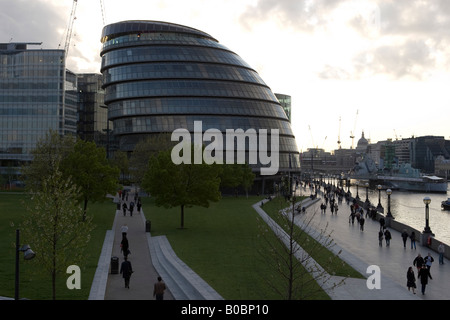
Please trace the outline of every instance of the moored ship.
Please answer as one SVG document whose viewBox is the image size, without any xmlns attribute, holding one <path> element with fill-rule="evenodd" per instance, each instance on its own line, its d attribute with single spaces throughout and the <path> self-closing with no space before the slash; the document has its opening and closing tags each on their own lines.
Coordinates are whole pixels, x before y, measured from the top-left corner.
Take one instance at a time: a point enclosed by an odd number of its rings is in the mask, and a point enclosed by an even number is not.
<svg viewBox="0 0 450 320">
<path fill-rule="evenodd" d="M 379 170 L 376 165 L 370 157 L 365 157 L 360 161 L 358 162 L 350 176 L 351 179 L 368 180 L 372 186 L 380 184 L 386 188 L 409 191 L 433 193 L 447 193 L 447 179 L 431 175 L 422 175 L 418 169 L 414 168 L 409 164 L 394 164 L 390 170 Z"/>
</svg>

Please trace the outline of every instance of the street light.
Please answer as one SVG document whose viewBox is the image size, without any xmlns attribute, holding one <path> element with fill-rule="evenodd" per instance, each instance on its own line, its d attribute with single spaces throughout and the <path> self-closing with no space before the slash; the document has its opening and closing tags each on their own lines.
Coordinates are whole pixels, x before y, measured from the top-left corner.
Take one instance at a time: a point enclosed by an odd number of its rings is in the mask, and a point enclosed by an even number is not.
<svg viewBox="0 0 450 320">
<path fill-rule="evenodd" d="M 424 198 L 423 201 L 425 205 L 425 220 L 426 224 L 423 232 L 426 233 L 432 233 L 430 228 L 429 225 L 429 205 L 431 202 L 430 196 L 429 198 L 428 196 Z"/>
<path fill-rule="evenodd" d="M 392 214 L 390 210 L 390 197 L 392 193 L 392 190 L 391 189 L 387 189 L 386 192 L 386 193 L 388 196 L 388 211 L 386 216 L 390 218 L 393 218 Z"/>
<path fill-rule="evenodd" d="M 381 204 L 381 192 L 382 186 L 380 185 L 378 185 L 377 188 L 379 192 L 378 202 L 377 209 L 378 211 L 382 211 L 383 209 L 383 208 Z"/>
<path fill-rule="evenodd" d="M 19 229 L 16 229 L 16 250 L 15 271 L 15 294 L 14 299 L 17 300 L 19 299 L 19 254 L 20 252 L 24 252 L 24 260 L 30 260 L 34 258 L 35 254 L 31 249 L 29 245 L 24 245 L 20 248 L 20 233 Z"/>
</svg>

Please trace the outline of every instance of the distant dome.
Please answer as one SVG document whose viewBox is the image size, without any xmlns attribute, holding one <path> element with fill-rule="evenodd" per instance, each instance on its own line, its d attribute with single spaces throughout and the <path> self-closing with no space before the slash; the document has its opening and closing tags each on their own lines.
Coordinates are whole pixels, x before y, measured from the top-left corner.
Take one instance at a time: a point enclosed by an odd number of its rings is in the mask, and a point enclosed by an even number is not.
<svg viewBox="0 0 450 320">
<path fill-rule="evenodd" d="M 369 145 L 369 143 L 367 139 L 365 139 L 364 134 L 364 132 L 362 132 L 362 136 L 358 141 L 356 149 L 359 150 L 365 151 L 366 150 L 368 145 Z"/>
</svg>

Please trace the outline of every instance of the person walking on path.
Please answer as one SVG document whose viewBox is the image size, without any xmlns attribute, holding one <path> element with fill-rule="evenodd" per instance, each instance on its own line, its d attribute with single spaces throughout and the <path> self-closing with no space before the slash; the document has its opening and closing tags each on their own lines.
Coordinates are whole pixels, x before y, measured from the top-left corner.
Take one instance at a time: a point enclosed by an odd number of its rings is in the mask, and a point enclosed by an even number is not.
<svg viewBox="0 0 450 320">
<path fill-rule="evenodd" d="M 439 264 L 444 264 L 444 259 L 445 247 L 443 243 L 442 244 L 442 241 L 438 247 L 439 259 Z"/>
<path fill-rule="evenodd" d="M 384 217 L 382 217 L 379 219 L 380 229 L 380 230 L 384 230 L 385 226 L 385 221 Z"/>
<path fill-rule="evenodd" d="M 383 235 L 383 233 L 381 229 L 380 230 L 378 234 L 379 246 L 382 247 Z"/>
<path fill-rule="evenodd" d="M 125 255 L 124 260 L 121 265 L 120 271 L 120 275 L 121 273 L 123 277 L 125 282 L 125 288 L 128 288 L 129 290 L 129 286 L 131 275 L 133 272 L 131 263 L 128 261 L 126 256 Z"/>
<path fill-rule="evenodd" d="M 360 230 L 363 231 L 364 231 L 364 226 L 365 220 L 363 215 L 361 215 L 359 220 L 360 226 Z"/>
<path fill-rule="evenodd" d="M 157 300 L 163 300 L 164 294 L 166 287 L 165 283 L 163 282 L 161 277 L 159 275 L 157 279 L 159 281 L 154 284 L 154 288 L 153 295 L 156 299 Z"/>
<path fill-rule="evenodd" d="M 419 272 L 423 266 L 424 264 L 424 260 L 420 253 L 419 253 L 417 257 L 413 260 L 413 265 L 417 267 L 418 271 Z"/>
<path fill-rule="evenodd" d="M 127 224 L 123 224 L 121 227 L 121 231 L 122 237 L 126 236 L 128 231 L 128 227 Z"/>
<path fill-rule="evenodd" d="M 122 237 L 121 245 L 120 243 L 121 250 L 123 253 L 125 260 L 130 252 L 129 247 L 129 243 L 126 235 Z"/>
<path fill-rule="evenodd" d="M 386 246 L 390 246 L 390 241 L 392 237 L 392 236 L 389 230 L 387 228 L 384 233 L 386 244 Z"/>
<path fill-rule="evenodd" d="M 123 216 L 126 216 L 127 205 L 126 202 L 123 202 L 122 206 L 123 212 Z"/>
<path fill-rule="evenodd" d="M 420 278 L 421 284 L 421 291 L 423 295 L 425 294 L 426 286 L 428 283 L 428 278 L 432 279 L 432 278 L 427 267 L 424 266 L 423 265 L 418 274 L 418 278 Z"/>
<path fill-rule="evenodd" d="M 416 280 L 412 265 L 408 268 L 407 275 L 407 287 L 409 292 L 412 289 L 413 294 L 417 294 L 415 293 L 416 285 Z"/>
<path fill-rule="evenodd" d="M 424 259 L 424 263 L 430 274 L 431 276 L 431 266 L 434 261 L 434 260 L 430 253 L 428 253 L 428 254 Z"/>
<path fill-rule="evenodd" d="M 415 250 L 416 248 L 416 240 L 415 233 L 413 230 L 410 236 L 411 244 L 411 249 L 413 249 L 413 245 Z"/>
<path fill-rule="evenodd" d="M 401 235 L 403 242 L 404 248 L 406 248 L 406 243 L 408 238 L 408 234 L 406 230 L 407 229 L 403 229 L 403 231 Z"/>
</svg>

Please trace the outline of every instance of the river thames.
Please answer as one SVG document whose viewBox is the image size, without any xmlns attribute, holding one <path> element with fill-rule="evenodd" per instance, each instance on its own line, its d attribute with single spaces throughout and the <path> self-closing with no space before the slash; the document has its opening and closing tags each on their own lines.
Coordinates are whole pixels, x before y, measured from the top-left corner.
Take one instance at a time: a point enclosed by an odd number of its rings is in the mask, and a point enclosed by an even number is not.
<svg viewBox="0 0 450 320">
<path fill-rule="evenodd" d="M 441 202 L 450 197 L 449 183 L 447 186 L 447 194 L 439 193 L 419 193 L 403 191 L 393 190 L 391 196 L 391 213 L 397 221 L 404 223 L 422 232 L 425 226 L 425 205 L 423 202 L 424 197 L 430 197 L 431 201 L 429 205 L 429 225 L 431 230 L 435 235 L 436 240 L 441 241 L 450 246 L 450 211 L 441 209 Z M 377 206 L 378 202 L 378 190 L 369 190 L 368 195 L 370 201 L 372 205 Z M 384 208 L 386 215 L 388 203 L 388 197 L 385 190 L 381 190 L 381 204 Z M 366 188 L 359 187 L 358 193 L 361 200 L 364 201 L 366 198 Z M 356 196 L 357 192 L 356 187 L 351 187 L 352 196 Z"/>
</svg>

